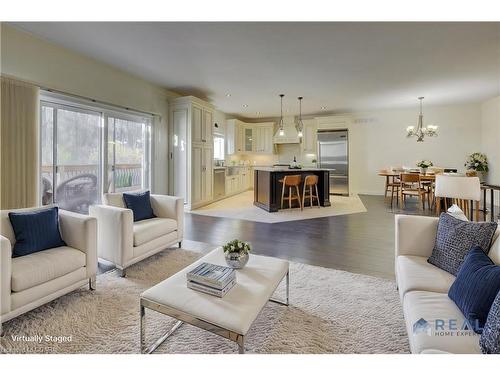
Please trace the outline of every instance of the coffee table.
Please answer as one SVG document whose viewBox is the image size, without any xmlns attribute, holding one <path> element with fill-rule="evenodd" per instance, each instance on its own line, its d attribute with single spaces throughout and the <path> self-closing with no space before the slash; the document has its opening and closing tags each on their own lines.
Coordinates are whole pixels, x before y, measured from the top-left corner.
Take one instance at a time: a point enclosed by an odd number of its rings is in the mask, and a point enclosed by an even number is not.
<svg viewBox="0 0 500 375">
<path fill-rule="evenodd" d="M 245 352 L 244 344 L 246 336 L 252 324 L 268 301 L 274 302 L 288 306 L 289 302 L 289 263 L 285 260 L 251 254 L 247 264 L 244 268 L 236 271 L 237 283 L 224 297 L 220 298 L 189 289 L 186 285 L 186 273 L 193 269 L 199 264 L 203 262 L 221 265 L 226 265 L 222 248 L 217 248 L 194 263 L 142 293 L 140 297 L 140 341 L 141 353 L 152 353 L 184 323 L 192 325 L 228 339 L 238 344 L 240 355 Z M 148 349 L 145 345 L 146 308 L 172 317 L 177 320 L 173 327 L 162 336 Z M 279 300 L 271 297 L 284 278 L 286 278 L 286 300 Z"/>
</svg>

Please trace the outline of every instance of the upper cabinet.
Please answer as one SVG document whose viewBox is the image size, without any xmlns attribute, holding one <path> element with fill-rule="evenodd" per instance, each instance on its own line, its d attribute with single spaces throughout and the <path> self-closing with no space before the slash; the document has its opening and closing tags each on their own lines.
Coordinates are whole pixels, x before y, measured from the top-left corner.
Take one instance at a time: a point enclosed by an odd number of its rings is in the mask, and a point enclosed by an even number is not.
<svg viewBox="0 0 500 375">
<path fill-rule="evenodd" d="M 192 142 L 199 143 L 212 143 L 213 110 L 209 109 L 193 104 L 192 107 Z"/>
<path fill-rule="evenodd" d="M 237 154 L 272 154 L 274 149 L 273 142 L 273 137 L 274 123 L 245 123 L 239 120 L 234 119 L 232 120 L 228 120 L 226 126 L 226 151 L 228 155 Z"/>
<path fill-rule="evenodd" d="M 303 120 L 304 127 L 303 132 L 302 145 L 302 149 L 304 153 L 317 154 L 317 131 L 318 127 L 316 119 L 309 119 L 307 120 Z"/>
<path fill-rule="evenodd" d="M 272 154 L 274 151 L 273 137 L 274 135 L 274 123 L 261 123 L 255 125 L 255 150 L 257 153 Z"/>
</svg>

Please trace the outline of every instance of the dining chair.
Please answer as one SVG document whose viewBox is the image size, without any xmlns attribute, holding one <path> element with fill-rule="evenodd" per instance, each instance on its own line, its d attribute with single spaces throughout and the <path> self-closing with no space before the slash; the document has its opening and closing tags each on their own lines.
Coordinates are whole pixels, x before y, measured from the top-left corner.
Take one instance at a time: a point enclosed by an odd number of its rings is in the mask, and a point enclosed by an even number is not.
<svg viewBox="0 0 500 375">
<path fill-rule="evenodd" d="M 380 170 L 379 174 L 385 175 L 386 179 L 385 184 L 384 199 L 387 199 L 387 195 L 390 191 L 391 195 L 391 208 L 393 205 L 394 197 L 396 197 L 397 204 L 399 205 L 399 191 L 401 183 L 398 175 L 395 175 L 393 170 Z"/>
<path fill-rule="evenodd" d="M 436 202 L 436 212 L 438 216 L 441 212 L 441 210 L 447 211 L 450 204 L 457 204 L 462 210 L 466 216 L 472 219 L 474 216 L 476 221 L 479 221 L 479 205 L 481 197 L 481 192 L 480 181 L 478 177 L 453 176 L 443 175 L 437 175 L 436 178 L 435 190 Z M 475 216 L 474 213 L 474 205 L 475 207 Z"/>
<path fill-rule="evenodd" d="M 406 198 L 408 196 L 417 196 L 422 205 L 422 207 L 425 211 L 425 200 L 427 199 L 428 206 L 430 207 L 429 196 L 428 192 L 423 186 L 421 181 L 420 174 L 414 173 L 402 173 L 400 176 L 401 183 L 400 186 L 400 192 L 402 207 L 405 208 Z"/>
</svg>

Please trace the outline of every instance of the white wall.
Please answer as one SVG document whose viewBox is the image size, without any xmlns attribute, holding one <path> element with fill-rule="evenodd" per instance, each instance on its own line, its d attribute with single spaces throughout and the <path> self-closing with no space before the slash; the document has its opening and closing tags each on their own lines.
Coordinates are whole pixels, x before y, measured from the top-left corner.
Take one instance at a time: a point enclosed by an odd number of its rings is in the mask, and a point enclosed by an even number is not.
<svg viewBox="0 0 500 375">
<path fill-rule="evenodd" d="M 439 136 L 434 138 L 427 138 L 422 142 L 416 142 L 416 138 L 406 138 L 406 127 L 417 123 L 418 109 L 384 111 L 354 114 L 351 138 L 351 150 L 359 165 L 355 166 L 355 180 L 357 184 L 356 189 L 359 193 L 370 194 L 383 194 L 384 179 L 376 175 L 378 170 L 393 166 L 415 166 L 417 160 L 429 159 L 437 166 L 449 168 L 456 168 L 460 171 L 464 171 L 464 163 L 467 155 L 473 152 L 481 151 L 481 108 L 479 104 L 460 104 L 460 105 L 441 107 L 424 107 L 424 125 L 434 124 L 439 126 Z"/>
<path fill-rule="evenodd" d="M 92 98 L 96 100 L 147 112 L 156 113 L 161 116 L 161 121 L 155 121 L 153 152 L 152 158 L 154 171 L 153 175 L 152 190 L 159 193 L 166 193 L 168 170 L 167 166 L 168 146 L 167 138 L 168 106 L 167 99 L 175 94 L 146 81 L 110 66 L 53 44 L 7 25 L 1 24 L 1 74 L 13 77 L 49 88 L 76 95 Z"/>
<path fill-rule="evenodd" d="M 500 96 L 489 100 L 482 104 L 481 109 L 481 142 L 482 144 L 481 151 L 487 155 L 489 162 L 489 172 L 487 176 L 487 182 L 497 185 L 500 185 Z"/>
</svg>

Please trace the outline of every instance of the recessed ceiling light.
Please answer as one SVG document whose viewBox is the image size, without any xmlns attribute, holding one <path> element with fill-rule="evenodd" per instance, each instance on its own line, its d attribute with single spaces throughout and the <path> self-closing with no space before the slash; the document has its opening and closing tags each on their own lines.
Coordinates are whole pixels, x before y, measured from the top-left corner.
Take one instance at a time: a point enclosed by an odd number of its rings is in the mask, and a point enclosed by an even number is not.
<svg viewBox="0 0 500 375">
<path fill-rule="evenodd" d="M 321 106 L 321 110 L 326 110 L 326 106 Z"/>
<path fill-rule="evenodd" d="M 230 93 L 226 93 L 226 97 L 231 97 L 231 94 Z"/>
<path fill-rule="evenodd" d="M 248 106 L 248 104 L 244 104 L 243 107 L 247 108 Z"/>
</svg>

